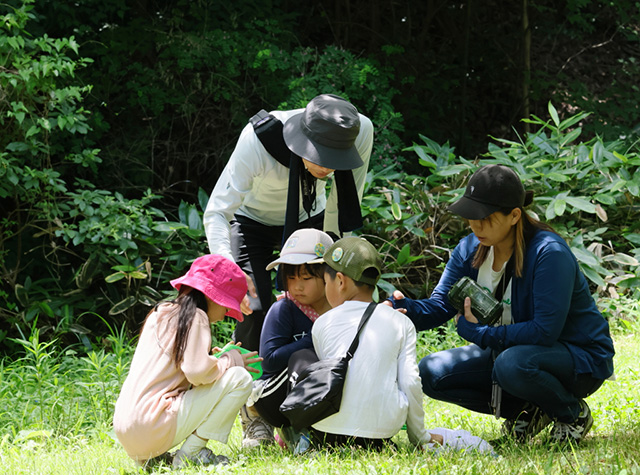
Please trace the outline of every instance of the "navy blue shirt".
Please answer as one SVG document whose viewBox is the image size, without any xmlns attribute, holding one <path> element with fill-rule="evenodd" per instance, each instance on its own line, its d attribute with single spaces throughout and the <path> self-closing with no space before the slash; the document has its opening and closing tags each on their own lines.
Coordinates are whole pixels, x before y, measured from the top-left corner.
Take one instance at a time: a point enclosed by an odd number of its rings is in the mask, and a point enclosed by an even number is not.
<svg viewBox="0 0 640 475">
<path fill-rule="evenodd" d="M 281 372 L 287 367 L 290 356 L 296 351 L 306 348 L 314 348 L 311 336 L 311 330 L 313 323 L 290 299 L 283 298 L 271 306 L 265 318 L 261 334 L 259 355 L 264 358 L 262 363 L 263 373 L 262 379 L 270 377 Z"/>
</svg>

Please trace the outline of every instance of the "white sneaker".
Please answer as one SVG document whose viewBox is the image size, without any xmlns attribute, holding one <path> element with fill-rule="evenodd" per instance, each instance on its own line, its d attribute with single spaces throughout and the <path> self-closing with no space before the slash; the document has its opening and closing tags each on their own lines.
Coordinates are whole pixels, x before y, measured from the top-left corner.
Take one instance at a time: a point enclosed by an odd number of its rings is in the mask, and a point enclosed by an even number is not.
<svg viewBox="0 0 640 475">
<path fill-rule="evenodd" d="M 275 443 L 274 428 L 269 424 L 260 416 L 253 416 L 249 414 L 246 406 L 243 406 L 240 411 L 243 435 L 242 448 L 245 449 L 250 449 L 255 448 L 261 445 L 270 445 Z"/>
</svg>

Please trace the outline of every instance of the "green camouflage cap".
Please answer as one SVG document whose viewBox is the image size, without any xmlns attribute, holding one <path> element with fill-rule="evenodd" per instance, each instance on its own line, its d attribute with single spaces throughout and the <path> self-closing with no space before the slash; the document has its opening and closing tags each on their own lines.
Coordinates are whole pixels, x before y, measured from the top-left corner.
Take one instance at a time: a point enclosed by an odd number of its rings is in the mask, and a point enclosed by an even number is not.
<svg viewBox="0 0 640 475">
<path fill-rule="evenodd" d="M 328 248 L 323 257 L 325 263 L 337 272 L 341 272 L 355 281 L 366 283 L 375 286 L 380 277 L 382 264 L 378 253 L 374 246 L 364 239 L 357 237 L 346 237 L 337 241 Z M 377 270 L 377 275 L 375 278 L 363 276 L 364 271 L 370 268 Z"/>
</svg>

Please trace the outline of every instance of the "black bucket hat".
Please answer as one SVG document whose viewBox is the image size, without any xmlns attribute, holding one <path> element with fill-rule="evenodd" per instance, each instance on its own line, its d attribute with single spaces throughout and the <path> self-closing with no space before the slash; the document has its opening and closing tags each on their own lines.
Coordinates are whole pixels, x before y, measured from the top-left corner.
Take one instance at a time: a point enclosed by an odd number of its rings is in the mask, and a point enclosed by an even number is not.
<svg viewBox="0 0 640 475">
<path fill-rule="evenodd" d="M 354 145 L 360 129 L 360 119 L 356 108 L 351 103 L 336 95 L 324 94 L 316 97 L 309 102 L 304 111 L 289 118 L 284 125 L 283 134 L 287 147 L 299 156 L 317 165 L 334 170 L 349 170 L 357 168 L 363 165 L 363 161 Z"/>
<path fill-rule="evenodd" d="M 449 211 L 466 219 L 481 220 L 501 209 L 523 207 L 531 203 L 533 197 L 533 193 L 526 193 L 519 177 L 511 168 L 503 165 L 487 165 L 478 169 L 471 177 L 463 195 L 460 199 L 448 207 Z"/>
</svg>

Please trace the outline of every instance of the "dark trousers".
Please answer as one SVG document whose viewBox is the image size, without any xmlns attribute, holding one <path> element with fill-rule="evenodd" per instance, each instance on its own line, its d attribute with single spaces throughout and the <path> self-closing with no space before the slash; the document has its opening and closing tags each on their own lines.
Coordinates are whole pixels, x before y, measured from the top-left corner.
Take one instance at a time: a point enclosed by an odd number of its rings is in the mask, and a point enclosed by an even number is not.
<svg viewBox="0 0 640 475">
<path fill-rule="evenodd" d="M 281 373 L 270 377 L 264 384 L 262 396 L 255 402 L 254 407 L 257 410 L 261 417 L 274 427 L 285 427 L 290 425 L 289 420 L 280 412 L 279 408 L 289 391 L 290 383 L 287 369 L 284 369 Z"/>
<path fill-rule="evenodd" d="M 603 384 L 602 380 L 594 378 L 589 374 L 576 375 L 572 357 L 568 349 L 559 342 L 549 347 L 533 345 L 517 345 L 504 350 L 494 360 L 491 350 L 472 345 L 437 352 L 427 356 L 420 361 L 419 368 L 424 393 L 431 398 L 453 403 L 477 412 L 492 414 L 491 399 L 492 380 L 496 380 L 502 389 L 501 415 L 508 419 L 515 419 L 529 402 L 539 407 L 552 418 L 564 422 L 576 421 L 580 411 L 579 401 L 596 391 Z"/>
<path fill-rule="evenodd" d="M 305 348 L 295 352 L 290 356 L 287 367 L 279 374 L 271 376 L 265 383 L 261 397 L 255 403 L 255 407 L 262 418 L 275 427 L 286 427 L 291 425 L 290 421 L 278 410 L 285 399 L 291 388 L 292 381 L 308 366 L 313 363 L 318 361 L 318 357 L 312 348 Z"/>
<path fill-rule="evenodd" d="M 231 251 L 236 262 L 253 280 L 258 296 L 254 298 L 250 296 L 250 305 L 253 310 L 252 314 L 245 317 L 244 322 L 237 322 L 233 337 L 236 342 L 243 342 L 243 347 L 255 351 L 259 350 L 260 335 L 265 315 L 274 300 L 273 293 L 273 283 L 271 271 L 266 271 L 265 267 L 278 256 L 273 253 L 279 253 L 282 243 L 283 226 L 267 226 L 244 216 L 236 215 L 231 224 Z M 305 228 L 311 228 L 322 229 L 325 213 L 321 213 L 299 224 L 298 229 Z"/>
</svg>

